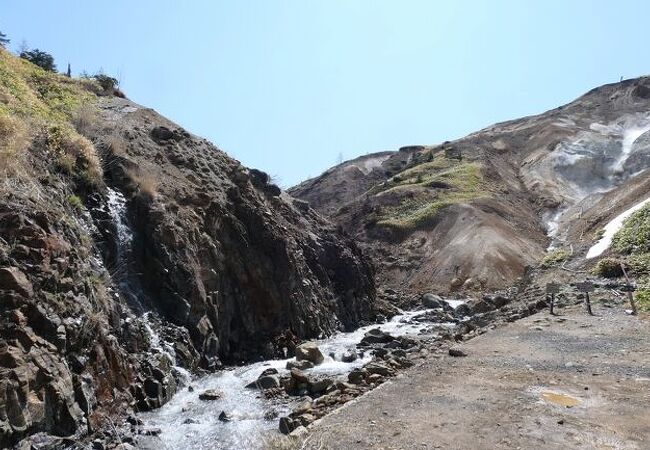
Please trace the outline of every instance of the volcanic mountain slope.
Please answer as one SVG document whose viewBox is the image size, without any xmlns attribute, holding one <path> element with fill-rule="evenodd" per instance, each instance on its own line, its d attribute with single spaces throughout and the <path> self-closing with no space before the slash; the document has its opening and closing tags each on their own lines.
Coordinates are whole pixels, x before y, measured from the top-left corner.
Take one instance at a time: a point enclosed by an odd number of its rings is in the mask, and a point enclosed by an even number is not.
<svg viewBox="0 0 650 450">
<path fill-rule="evenodd" d="M 141 107 L 91 79 L 72 79 L 45 71 L 0 49 L 0 447 L 5 448 L 36 432 L 77 439 L 126 411 L 158 408 L 173 395 L 184 370 L 215 369 L 225 362 L 282 354 L 298 340 L 351 328 L 372 316 L 375 293 L 371 268 L 354 242 L 340 235 L 332 224 L 270 183 L 266 173 L 247 169 L 208 142 L 190 134 L 149 109 Z"/>
<path fill-rule="evenodd" d="M 386 287 L 443 291 L 493 289 L 511 285 L 544 259 L 554 260 L 546 251 L 550 245 L 580 261 L 607 221 L 650 194 L 650 176 L 647 170 L 650 160 L 650 78 L 645 77 L 599 87 L 569 104 L 539 115 L 497 124 L 455 141 L 433 146 L 411 146 L 395 151 L 367 155 L 341 164 L 289 190 L 294 195 L 331 218 L 366 246 L 378 265 L 378 281 Z"/>
</svg>

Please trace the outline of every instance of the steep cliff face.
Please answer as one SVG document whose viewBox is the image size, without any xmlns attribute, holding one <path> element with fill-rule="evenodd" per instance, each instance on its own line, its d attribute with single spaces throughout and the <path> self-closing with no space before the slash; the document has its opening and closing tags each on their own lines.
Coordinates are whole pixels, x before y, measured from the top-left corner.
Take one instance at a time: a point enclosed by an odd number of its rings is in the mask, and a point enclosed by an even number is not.
<svg viewBox="0 0 650 450">
<path fill-rule="evenodd" d="M 342 164 L 288 191 L 336 221 L 360 241 L 377 262 L 379 283 L 396 289 L 449 291 L 493 289 L 510 285 L 545 258 L 549 244 L 580 260 L 607 221 L 648 194 L 650 78 L 639 78 L 596 88 L 569 104 L 539 115 L 497 124 L 458 140 L 434 146 L 416 146 L 365 156 Z M 333 193 L 343 186 L 347 191 L 343 199 Z"/>
<path fill-rule="evenodd" d="M 233 360 L 275 352 L 270 346 L 272 339 L 287 331 L 301 337 L 312 337 L 341 328 L 351 329 L 370 315 L 374 293 L 371 269 L 354 242 L 338 234 L 333 226 L 301 202 L 296 201 L 272 184 L 264 172 L 247 169 L 207 142 L 190 135 L 150 110 L 144 109 L 124 99 L 101 99 L 102 129 L 97 132 L 111 143 L 112 148 L 107 148 L 112 162 L 107 172 L 108 181 L 132 198 L 129 209 L 136 236 L 135 260 L 142 269 L 146 289 L 168 319 L 189 329 L 193 339 L 204 356 Z"/>
<path fill-rule="evenodd" d="M 223 363 L 290 352 L 295 341 L 354 327 L 372 316 L 375 293 L 371 268 L 357 246 L 317 213 L 271 184 L 263 172 L 247 169 L 204 140 L 191 135 L 152 111 L 103 90 L 94 80 L 74 80 L 40 70 L 0 49 L 0 412 L 0 447 L 9 446 L 37 431 L 75 439 L 102 426 L 112 415 L 161 406 L 173 395 L 187 370 L 216 369 Z"/>
</svg>

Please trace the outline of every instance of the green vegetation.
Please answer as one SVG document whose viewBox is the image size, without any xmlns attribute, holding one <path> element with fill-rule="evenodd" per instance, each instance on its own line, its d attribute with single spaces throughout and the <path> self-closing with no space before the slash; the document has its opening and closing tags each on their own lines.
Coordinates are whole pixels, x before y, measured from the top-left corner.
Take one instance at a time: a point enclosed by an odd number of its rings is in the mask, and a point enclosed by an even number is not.
<svg viewBox="0 0 650 450">
<path fill-rule="evenodd" d="M 541 265 L 542 268 L 547 268 L 554 267 L 565 261 L 569 257 L 569 253 L 562 249 L 554 249 L 556 250 L 549 251 L 542 260 Z"/>
<path fill-rule="evenodd" d="M 650 205 L 647 205 L 637 211 L 624 221 L 622 228 L 613 236 L 612 245 L 615 250 L 624 254 L 636 254 L 645 253 L 650 251 Z"/>
<path fill-rule="evenodd" d="M 71 195 L 67 197 L 67 200 L 70 205 L 76 209 L 82 209 L 83 207 L 83 203 L 79 197 L 75 195 Z"/>
<path fill-rule="evenodd" d="M 640 311 L 646 312 L 650 312 L 650 284 L 648 280 L 645 280 L 645 282 L 639 285 L 636 292 L 634 296 L 637 306 Z"/>
<path fill-rule="evenodd" d="M 639 274 L 646 275 L 650 274 L 650 251 L 645 253 L 637 254 L 630 255 L 627 259 L 627 265 L 635 274 Z"/>
<path fill-rule="evenodd" d="M 623 271 L 621 267 L 621 261 L 617 259 L 611 258 L 602 258 L 596 265 L 592 270 L 593 275 L 601 276 L 607 278 L 614 278 L 618 277 L 623 276 Z"/>
<path fill-rule="evenodd" d="M 16 57 L 5 50 L 0 49 L 0 163 L 4 163 L 0 172 L 0 176 L 15 176 L 22 180 L 33 178 L 33 169 L 28 162 L 27 153 L 32 142 L 45 142 L 52 157 L 51 165 L 64 173 L 74 176 L 85 187 L 97 186 L 101 181 L 102 173 L 98 156 L 92 143 L 78 132 L 75 126 L 82 123 L 85 128 L 97 93 L 103 90 L 95 80 L 75 80 L 46 70 L 24 59 Z"/>
<path fill-rule="evenodd" d="M 437 154 L 431 161 L 415 166 L 403 171 L 375 189 L 373 193 L 385 195 L 399 194 L 409 192 L 409 196 L 404 196 L 398 206 L 388 207 L 383 208 L 378 218 L 377 225 L 401 230 L 418 228 L 426 225 L 431 222 L 442 208 L 454 204 L 469 202 L 490 195 L 483 177 L 481 164 L 474 162 L 461 162 L 447 158 L 442 154 Z"/>
<path fill-rule="evenodd" d="M 49 72 L 23 59 L 18 58 L 4 50 L 0 50 L 0 113 L 8 113 L 17 115 L 23 119 L 51 123 L 68 122 L 76 111 L 83 105 L 93 101 L 95 93 L 102 89 L 95 81 L 83 79 L 77 80 L 68 78 L 62 75 Z"/>
<path fill-rule="evenodd" d="M 622 227 L 614 236 L 612 242 L 612 246 L 614 250 L 626 256 L 626 263 L 635 274 L 640 275 L 650 273 L 650 205 L 646 205 L 626 219 Z"/>
<path fill-rule="evenodd" d="M 32 50 L 25 50 L 20 53 L 20 58 L 24 59 L 41 68 L 47 71 L 52 72 L 56 72 L 56 66 L 54 62 L 54 58 L 49 53 L 36 49 Z"/>
</svg>

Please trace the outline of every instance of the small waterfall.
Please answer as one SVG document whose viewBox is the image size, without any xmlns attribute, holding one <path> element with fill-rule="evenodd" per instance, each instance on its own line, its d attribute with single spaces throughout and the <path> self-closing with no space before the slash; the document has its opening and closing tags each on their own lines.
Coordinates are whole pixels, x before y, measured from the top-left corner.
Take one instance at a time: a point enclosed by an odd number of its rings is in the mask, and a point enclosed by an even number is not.
<svg viewBox="0 0 650 450">
<path fill-rule="evenodd" d="M 115 225 L 117 233 L 117 243 L 116 266 L 113 276 L 123 294 L 128 297 L 134 308 L 140 311 L 146 311 L 137 318 L 148 334 L 150 346 L 153 351 L 163 355 L 169 360 L 180 379 L 187 384 L 191 378 L 191 374 L 185 369 L 177 365 L 177 359 L 173 345 L 165 341 L 156 330 L 159 327 L 152 311 L 147 311 L 145 299 L 138 277 L 129 270 L 129 263 L 132 256 L 132 247 L 134 234 L 128 220 L 126 213 L 126 200 L 123 194 L 116 190 L 108 187 L 108 211 Z"/>
</svg>

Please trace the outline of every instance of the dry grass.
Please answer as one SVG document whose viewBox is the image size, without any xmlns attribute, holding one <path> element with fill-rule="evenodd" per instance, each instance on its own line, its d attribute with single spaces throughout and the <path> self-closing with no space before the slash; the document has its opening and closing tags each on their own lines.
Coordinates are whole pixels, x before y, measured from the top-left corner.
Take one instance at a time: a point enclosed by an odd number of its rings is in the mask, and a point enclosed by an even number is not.
<svg viewBox="0 0 650 450">
<path fill-rule="evenodd" d="M 72 123 L 77 132 L 84 136 L 89 136 L 97 124 L 98 118 L 98 113 L 96 108 L 91 103 L 83 103 L 72 115 L 71 123 Z"/>
<path fill-rule="evenodd" d="M 89 140 L 67 126 L 61 125 L 56 125 L 49 128 L 47 134 L 47 142 L 48 148 L 57 158 L 57 164 L 69 173 L 72 169 L 76 168 L 84 183 L 90 186 L 96 186 L 100 184 L 102 179 L 102 170 L 100 161 L 96 151 L 93 145 Z M 70 163 L 74 160 L 74 164 Z"/>
<path fill-rule="evenodd" d="M 139 195 L 144 196 L 150 199 L 154 199 L 157 195 L 158 191 L 158 179 L 153 173 L 144 171 L 142 168 L 128 170 L 127 174 L 133 184 Z"/>
<path fill-rule="evenodd" d="M 25 123 L 17 118 L 4 114 L 0 114 L 0 178 L 19 177 L 25 175 L 25 169 L 26 151 L 31 142 L 30 134 Z"/>
<path fill-rule="evenodd" d="M 126 147 L 124 140 L 117 135 L 115 134 L 109 136 L 104 140 L 107 152 L 110 156 L 123 158 L 127 156 L 127 152 Z"/>
</svg>

